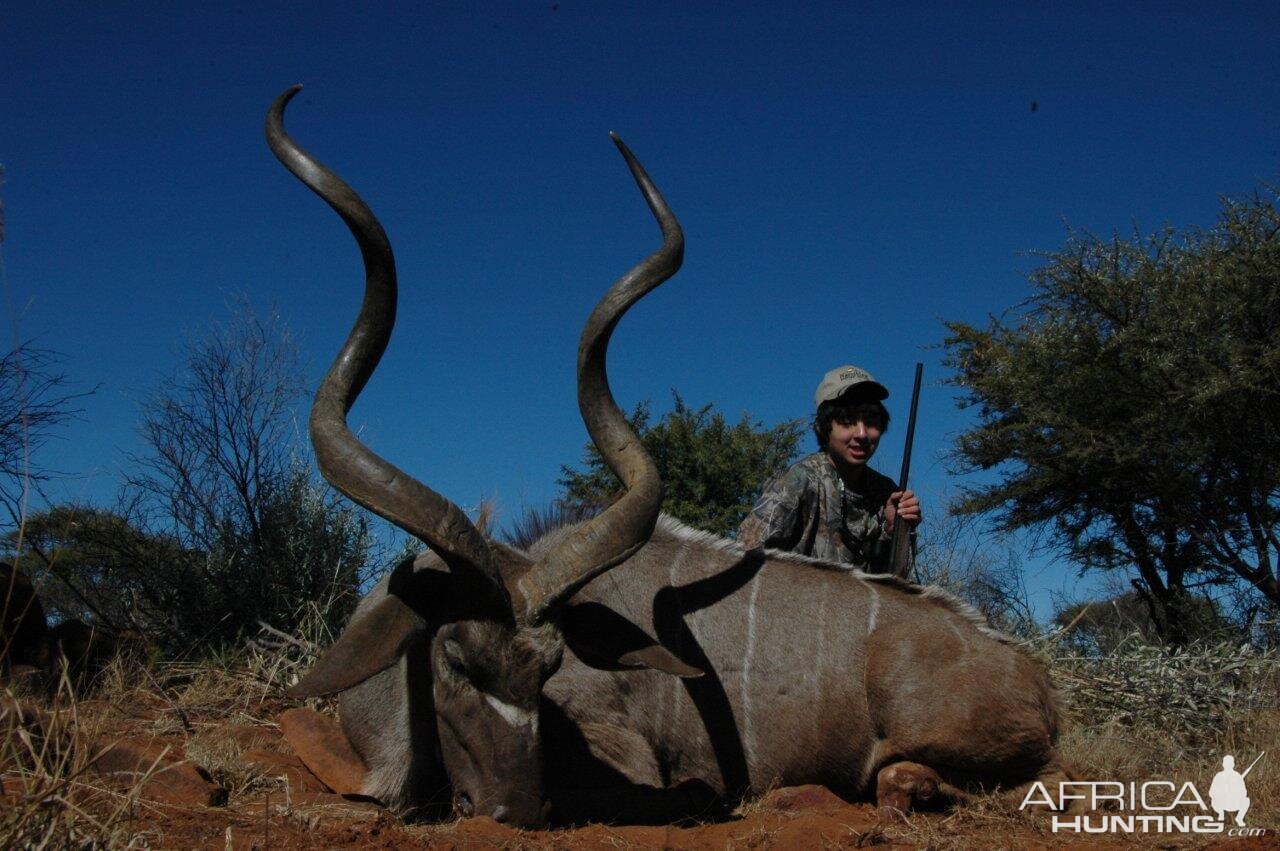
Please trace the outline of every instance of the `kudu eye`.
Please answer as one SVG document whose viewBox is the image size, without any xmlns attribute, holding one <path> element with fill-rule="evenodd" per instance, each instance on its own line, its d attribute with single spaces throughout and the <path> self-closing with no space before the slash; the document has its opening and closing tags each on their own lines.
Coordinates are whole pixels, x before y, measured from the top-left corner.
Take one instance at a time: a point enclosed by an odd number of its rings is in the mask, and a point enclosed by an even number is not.
<svg viewBox="0 0 1280 851">
<path fill-rule="evenodd" d="M 460 645 L 455 641 L 447 638 L 443 644 L 443 651 L 446 663 L 451 671 L 460 677 L 466 677 L 467 673 L 467 667 L 463 657 Z"/>
</svg>

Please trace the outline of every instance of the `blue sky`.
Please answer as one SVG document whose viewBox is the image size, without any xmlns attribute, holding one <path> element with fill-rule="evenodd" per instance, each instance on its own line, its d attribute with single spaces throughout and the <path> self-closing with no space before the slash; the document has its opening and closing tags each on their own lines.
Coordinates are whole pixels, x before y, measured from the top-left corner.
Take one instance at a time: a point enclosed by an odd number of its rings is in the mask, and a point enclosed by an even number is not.
<svg viewBox="0 0 1280 851">
<path fill-rule="evenodd" d="M 64 369 L 84 388 L 97 387 L 77 421 L 37 460 L 66 472 L 51 494 L 108 502 L 137 443 L 137 403 L 173 365 L 182 334 L 227 316 L 228 298 L 242 292 L 263 312 L 275 305 L 299 341 L 314 384 L 344 336 L 360 300 L 358 254 L 338 219 L 274 161 L 261 137 L 265 108 L 290 83 L 306 84 L 287 115 L 291 134 L 354 185 L 383 221 L 396 249 L 402 295 L 397 331 L 383 364 L 351 416 L 374 448 L 464 506 L 495 496 L 508 514 L 552 498 L 560 464 L 578 460 L 585 437 L 574 403 L 573 360 L 580 324 L 609 283 L 658 244 L 658 232 L 606 133 L 617 130 L 644 162 L 686 228 L 685 269 L 626 316 L 610 351 L 611 384 L 625 409 L 644 398 L 666 411 L 673 386 L 694 406 L 711 401 L 732 417 L 745 409 L 769 423 L 807 414 L 821 373 L 846 361 L 866 366 L 894 391 L 891 404 L 902 425 L 914 361 L 927 364 L 912 476 L 932 512 L 960 485 L 941 459 L 953 435 L 972 421 L 940 382 L 941 319 L 981 322 L 1025 299 L 1032 252 L 1061 246 L 1069 226 L 1099 233 L 1211 224 L 1221 195 L 1245 195 L 1280 172 L 1280 7 L 1273 3 L 929 4 L 567 3 L 433 4 L 10 3 L 0 13 L 0 154 L 7 233 L 2 249 L 12 334 L 64 352 Z M 1028 581 L 1038 602 L 1074 588 L 1072 571 L 1036 555 Z M 888 434 L 875 466 L 897 473 L 903 428 Z"/>
</svg>

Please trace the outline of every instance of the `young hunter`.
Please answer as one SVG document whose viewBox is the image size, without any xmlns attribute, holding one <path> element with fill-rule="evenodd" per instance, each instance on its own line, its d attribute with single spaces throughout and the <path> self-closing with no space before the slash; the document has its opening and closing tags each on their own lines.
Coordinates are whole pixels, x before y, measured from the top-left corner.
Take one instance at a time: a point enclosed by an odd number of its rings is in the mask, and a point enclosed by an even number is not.
<svg viewBox="0 0 1280 851">
<path fill-rule="evenodd" d="M 901 491 L 891 479 L 868 467 L 891 418 L 882 401 L 889 396 L 887 389 L 860 367 L 842 366 L 827 373 L 816 390 L 814 429 L 820 451 L 809 455 L 767 484 L 758 502 L 740 525 L 738 542 L 748 549 L 759 547 L 787 550 L 873 572 L 889 572 L 893 529 L 898 521 L 908 522 L 913 533 L 922 516 L 920 502 L 911 490 Z"/>
</svg>

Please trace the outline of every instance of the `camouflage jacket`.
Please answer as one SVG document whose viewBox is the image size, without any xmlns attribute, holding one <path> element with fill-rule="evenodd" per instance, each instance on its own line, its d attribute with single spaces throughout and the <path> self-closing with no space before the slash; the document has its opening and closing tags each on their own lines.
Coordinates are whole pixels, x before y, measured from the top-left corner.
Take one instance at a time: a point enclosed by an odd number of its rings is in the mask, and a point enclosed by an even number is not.
<svg viewBox="0 0 1280 851">
<path fill-rule="evenodd" d="M 817 452 L 803 459 L 766 485 L 760 498 L 739 527 L 738 542 L 747 548 L 764 547 L 790 551 L 867 570 L 879 572 L 889 570 L 890 537 L 883 533 L 883 507 L 890 494 L 898 489 L 891 479 L 867 467 L 857 488 L 846 487 L 829 457 L 824 452 Z"/>
</svg>

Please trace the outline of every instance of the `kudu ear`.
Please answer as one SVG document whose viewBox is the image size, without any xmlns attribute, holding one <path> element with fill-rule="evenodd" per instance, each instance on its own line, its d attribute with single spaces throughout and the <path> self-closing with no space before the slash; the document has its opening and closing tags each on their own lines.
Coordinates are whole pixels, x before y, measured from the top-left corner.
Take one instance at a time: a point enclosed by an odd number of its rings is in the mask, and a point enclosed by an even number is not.
<svg viewBox="0 0 1280 851">
<path fill-rule="evenodd" d="M 702 677 L 704 671 L 685 662 L 630 620 L 605 605 L 593 601 L 566 606 L 561 614 L 560 627 L 567 645 L 585 664 L 608 670 L 647 668 L 684 678 Z"/>
<path fill-rule="evenodd" d="M 392 665 L 398 660 L 408 639 L 426 626 L 424 620 L 396 595 L 389 595 L 347 627 L 334 645 L 324 652 L 304 678 L 284 693 L 290 698 L 319 697 L 336 693 L 355 686 Z"/>
</svg>

